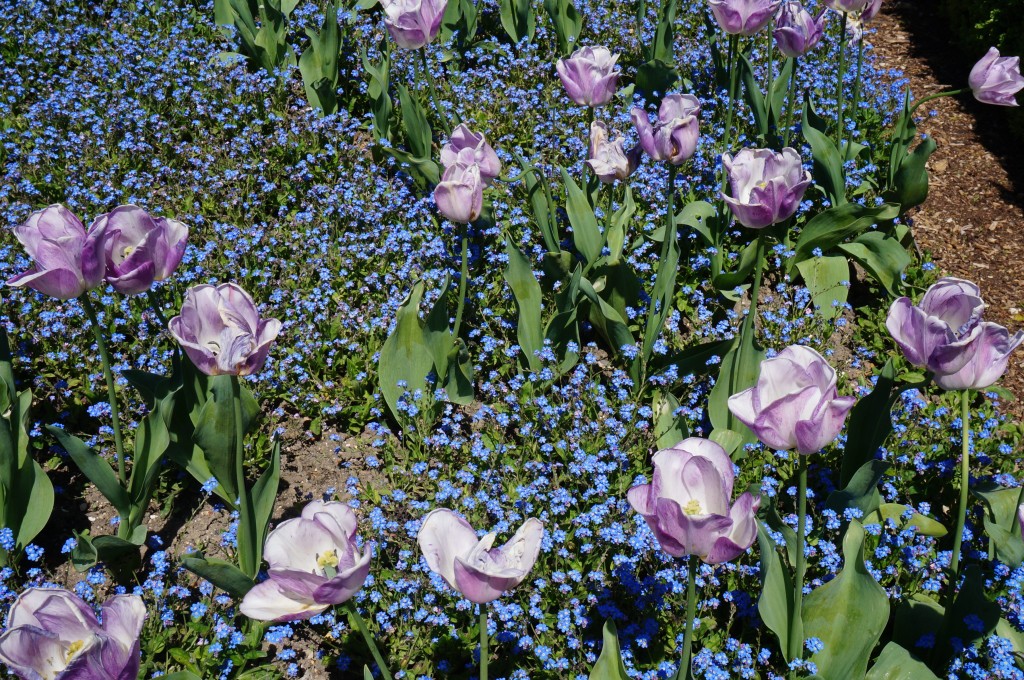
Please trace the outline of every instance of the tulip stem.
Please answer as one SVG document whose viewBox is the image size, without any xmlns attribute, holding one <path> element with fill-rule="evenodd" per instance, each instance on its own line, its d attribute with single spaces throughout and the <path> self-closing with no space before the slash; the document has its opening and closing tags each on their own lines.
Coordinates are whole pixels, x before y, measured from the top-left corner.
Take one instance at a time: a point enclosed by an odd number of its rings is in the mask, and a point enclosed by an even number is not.
<svg viewBox="0 0 1024 680">
<path fill-rule="evenodd" d="M 842 145 L 843 140 L 844 122 L 844 101 L 845 97 L 844 80 L 846 65 L 845 61 L 846 33 L 848 18 L 848 12 L 843 12 L 842 16 L 838 47 L 839 47 L 839 56 L 838 60 L 839 66 L 837 82 L 838 81 L 836 98 L 837 102 L 837 121 L 836 144 L 838 150 L 840 154 L 844 153 Z"/>
<path fill-rule="evenodd" d="M 427 84 L 430 97 L 438 116 L 443 130 L 450 137 L 452 133 L 452 129 L 448 120 L 446 113 L 440 104 L 434 79 L 429 67 L 425 47 L 419 49 L 423 74 Z"/>
<path fill-rule="evenodd" d="M 479 622 L 480 632 L 480 680 L 488 680 L 488 633 L 487 614 L 485 605 L 480 604 L 480 618 Z"/>
<path fill-rule="evenodd" d="M 355 606 L 349 600 L 345 607 L 352 618 L 357 628 L 363 637 L 381 673 L 385 680 L 393 680 L 392 676 L 374 639 L 370 634 L 363 619 L 359 614 Z"/>
<path fill-rule="evenodd" d="M 767 66 L 765 80 L 765 94 L 767 101 L 771 102 L 772 90 L 774 83 L 774 39 L 773 34 L 775 23 L 774 17 L 769 20 L 767 35 Z"/>
<path fill-rule="evenodd" d="M 1015 518 L 1015 519 L 1012 523 L 1012 533 L 1014 536 L 1021 537 L 1024 530 L 1020 520 Z M 1016 506 L 1019 513 L 1019 509 L 1024 503 L 1024 483 L 1021 483 Z"/>
<path fill-rule="evenodd" d="M 461 226 L 461 264 L 457 310 L 452 336 L 454 340 L 458 340 L 460 331 L 463 315 L 467 291 L 468 267 L 468 252 L 469 248 L 468 235 L 469 225 L 464 223 Z"/>
<path fill-rule="evenodd" d="M 696 614 L 697 595 L 696 590 L 696 574 L 698 567 L 697 558 L 692 554 L 688 558 L 687 603 L 687 613 L 681 661 L 675 680 L 692 680 L 691 662 L 694 621 Z"/>
<path fill-rule="evenodd" d="M 950 607 L 954 597 L 953 592 L 956 586 L 956 580 L 959 573 L 962 538 L 966 517 L 969 488 L 969 450 L 970 438 L 969 419 L 970 415 L 969 404 L 969 390 L 964 389 L 961 393 L 962 451 L 960 470 L 960 493 L 957 522 L 954 537 L 954 542 L 950 565 L 951 578 L 949 586 L 948 602 Z"/>
<path fill-rule="evenodd" d="M 86 292 L 80 299 L 92 327 L 100 355 L 107 387 L 108 397 L 111 413 L 118 477 L 122 487 L 127 488 L 127 484 L 120 417 L 114 377 L 112 372 L 109 352 L 93 305 Z M 119 527 L 123 526 L 127 531 L 128 517 L 123 517 Z"/>
<path fill-rule="evenodd" d="M 789 100 L 786 120 L 784 132 L 784 147 L 788 147 L 791 141 L 794 115 L 797 104 L 796 98 L 797 78 L 799 59 L 794 58 L 790 81 L 789 94 Z"/>
<path fill-rule="evenodd" d="M 678 259 L 678 241 L 677 230 L 674 218 L 674 200 L 675 182 L 678 169 L 676 165 L 669 164 L 668 169 L 667 209 L 666 222 L 660 253 L 658 273 L 655 280 L 655 295 L 651 300 L 645 327 L 641 358 L 644 363 L 641 367 L 645 369 L 656 341 L 661 332 L 664 320 L 667 315 L 667 305 L 672 299 L 677 268 L 668 268 L 667 263 L 672 253 L 673 247 L 676 247 Z M 667 284 L 663 289 L 659 284 L 666 280 Z M 644 383 L 640 381 L 637 386 L 642 390 Z M 658 295 L 662 290 L 665 295 Z"/>
<path fill-rule="evenodd" d="M 961 88 L 952 90 L 935 93 L 926 96 L 914 103 L 909 112 L 909 118 L 912 120 L 918 108 L 925 103 L 939 98 L 959 95 L 970 90 L 970 88 Z"/>
<path fill-rule="evenodd" d="M 756 255 L 754 277 L 751 285 L 750 300 L 748 315 L 744 322 L 750 324 L 750 332 L 753 333 L 756 319 L 759 300 L 759 295 L 764 269 L 766 256 L 765 247 L 765 237 L 762 231 L 758 231 L 756 250 Z"/>
<path fill-rule="evenodd" d="M 794 582 L 794 608 L 789 623 L 788 658 L 790 662 L 802 658 L 803 641 L 800 632 L 802 627 L 797 624 L 802 622 L 803 587 L 806 565 L 805 553 L 807 476 L 807 458 L 797 453 L 799 457 L 798 470 L 798 490 L 797 494 L 798 510 L 797 549 Z"/>
<path fill-rule="evenodd" d="M 858 43 L 858 50 L 856 70 L 856 76 L 853 93 L 851 111 L 851 116 L 856 127 L 859 129 L 858 117 L 861 89 L 861 85 L 862 69 L 864 53 L 864 37 L 862 33 Z M 852 139 L 850 145 L 849 143 L 843 160 L 852 160 Z"/>
<path fill-rule="evenodd" d="M 723 149 L 722 153 L 728 153 L 730 149 L 732 121 L 734 112 L 734 103 L 738 81 L 737 74 L 736 54 L 738 47 L 738 36 L 730 35 L 729 38 L 728 57 L 729 87 L 727 107 L 723 141 Z M 723 188 L 727 179 L 727 174 L 723 168 Z"/>
<path fill-rule="evenodd" d="M 244 468 L 244 439 L 245 431 L 242 413 L 242 402 L 240 378 L 235 375 L 231 375 L 234 429 L 235 440 L 234 463 L 237 492 L 239 499 L 239 525 L 237 539 L 240 570 L 250 577 L 255 577 L 258 571 L 261 555 L 256 555 L 257 548 L 256 523 L 251 501 L 251 496 L 247 486 Z"/>
</svg>

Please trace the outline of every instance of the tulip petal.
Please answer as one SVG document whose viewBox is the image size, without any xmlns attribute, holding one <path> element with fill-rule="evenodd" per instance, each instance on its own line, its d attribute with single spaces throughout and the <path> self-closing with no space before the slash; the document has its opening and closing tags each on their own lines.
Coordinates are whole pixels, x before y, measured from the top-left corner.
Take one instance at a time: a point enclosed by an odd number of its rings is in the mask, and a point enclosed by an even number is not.
<svg viewBox="0 0 1024 680">
<path fill-rule="evenodd" d="M 272 577 L 253 587 L 245 596 L 240 606 L 241 613 L 256 620 L 282 622 L 307 619 L 325 610 L 330 605 L 314 602 L 311 596 L 307 599 L 297 599 L 295 591 L 284 587 Z"/>
<path fill-rule="evenodd" d="M 455 576 L 455 563 L 457 557 L 465 557 L 475 548 L 478 542 L 476 533 L 466 520 L 447 509 L 435 509 L 425 517 L 418 533 L 417 540 L 424 557 L 430 569 L 439 575 L 453 588 L 458 589 Z"/>
</svg>

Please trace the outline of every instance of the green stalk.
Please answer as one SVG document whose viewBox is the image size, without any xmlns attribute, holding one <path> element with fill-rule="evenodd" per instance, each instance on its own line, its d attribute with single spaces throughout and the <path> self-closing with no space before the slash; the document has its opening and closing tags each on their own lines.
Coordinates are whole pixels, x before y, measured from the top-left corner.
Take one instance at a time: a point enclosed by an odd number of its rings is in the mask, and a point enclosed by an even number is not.
<svg viewBox="0 0 1024 680">
<path fill-rule="evenodd" d="M 792 616 L 789 622 L 789 639 L 788 662 L 802 658 L 803 643 L 802 636 L 797 634 L 797 623 L 802 614 L 803 588 L 806 566 L 805 552 L 807 469 L 806 457 L 798 453 L 799 458 L 798 469 L 798 526 L 797 530 L 798 540 L 794 580 L 794 608 Z"/>
<path fill-rule="evenodd" d="M 722 153 L 728 153 L 730 149 L 732 122 L 735 108 L 734 104 L 738 82 L 738 77 L 736 59 L 736 53 L 738 49 L 738 36 L 730 35 L 729 39 L 728 58 L 728 68 L 730 81 L 729 86 L 729 96 L 726 115 L 723 143 L 723 149 Z M 723 187 L 727 177 L 723 166 Z"/>
<path fill-rule="evenodd" d="M 666 225 L 660 252 L 660 262 L 665 263 L 669 258 L 673 247 L 677 242 L 677 232 L 674 220 L 674 188 L 678 167 L 669 163 Z M 646 363 L 650 356 L 667 312 L 665 304 L 656 309 L 657 299 L 652 299 L 650 309 L 646 320 L 641 360 Z M 676 270 L 670 271 L 659 268 L 655 283 L 656 290 L 663 276 L 668 276 L 672 277 L 668 285 L 670 291 L 674 289 Z M 643 389 L 646 381 L 640 381 L 637 385 L 638 389 Z M 671 299 L 671 292 L 667 297 Z"/>
<path fill-rule="evenodd" d="M 767 67 L 765 85 L 765 94 L 770 102 L 772 88 L 774 83 L 774 40 L 773 33 L 775 22 L 774 17 L 769 22 L 767 29 Z"/>
<path fill-rule="evenodd" d="M 1021 523 L 1015 520 L 1012 524 L 1012 534 L 1020 538 L 1022 535 L 1022 530 Z M 1019 508 L 1024 502 L 1024 484 L 1021 484 L 1016 507 Z"/>
<path fill-rule="evenodd" d="M 851 110 L 851 116 L 856 126 L 859 126 L 858 120 L 859 104 L 861 89 L 861 84 L 862 70 L 864 51 L 864 38 L 862 34 L 858 44 L 858 50 L 856 72 Z M 852 141 L 848 146 L 844 157 L 846 161 L 851 160 Z"/>
<path fill-rule="evenodd" d="M 844 86 L 846 42 L 846 31 L 848 19 L 848 13 L 843 12 L 842 17 L 839 41 L 839 70 L 837 92 L 836 96 L 838 113 L 837 120 L 836 146 L 840 153 L 843 153 L 842 142 L 844 127 L 844 101 L 845 95 Z"/>
<path fill-rule="evenodd" d="M 237 537 L 239 561 L 239 566 L 242 572 L 251 577 L 255 577 L 258 572 L 260 556 L 256 554 L 258 540 L 256 523 L 250 491 L 247 486 L 244 468 L 244 427 L 242 413 L 241 384 L 239 376 L 231 375 L 233 415 L 235 433 L 235 444 L 234 461 L 236 484 L 239 497 L 239 525 Z"/>
<path fill-rule="evenodd" d="M 469 247 L 468 236 L 469 224 L 461 224 L 461 266 L 457 310 L 453 332 L 453 338 L 458 339 L 462 321 L 467 290 L 468 268 L 468 253 Z"/>
<path fill-rule="evenodd" d="M 950 566 L 951 577 L 948 596 L 950 605 L 953 600 L 956 581 L 959 571 L 963 529 L 965 524 L 968 503 L 969 483 L 969 448 L 970 438 L 969 419 L 970 415 L 969 406 L 969 390 L 963 390 L 961 394 L 962 448 L 959 507 Z"/>
<path fill-rule="evenodd" d="M 364 621 L 357 611 L 355 606 L 349 601 L 344 607 L 352 617 L 357 628 L 363 637 L 373 657 L 385 680 L 393 680 L 393 677 L 387 667 L 382 655 L 377 646 L 374 639 L 370 634 L 366 626 Z"/>
<path fill-rule="evenodd" d="M 784 132 L 784 147 L 788 147 L 791 140 L 794 115 L 797 104 L 796 100 L 797 78 L 799 59 L 794 58 L 790 81 L 788 107 Z"/>
<path fill-rule="evenodd" d="M 958 95 L 966 92 L 970 90 L 970 88 L 962 88 L 958 89 L 935 93 L 922 98 L 916 102 L 910 110 L 909 117 L 912 120 L 918 108 L 925 103 L 939 98 Z"/>
<path fill-rule="evenodd" d="M 486 606 L 481 604 L 480 607 L 480 617 L 479 621 L 480 633 L 480 669 L 479 680 L 488 680 L 488 635 Z"/>
<path fill-rule="evenodd" d="M 755 270 L 751 288 L 749 309 L 747 318 L 743 321 L 750 324 L 750 332 L 753 332 L 759 301 L 759 293 L 764 270 L 766 257 L 765 238 L 763 234 L 763 230 L 759 230 L 757 238 Z"/>
<path fill-rule="evenodd" d="M 108 392 L 108 400 L 110 405 L 114 438 L 118 478 L 123 488 L 127 488 L 127 483 L 120 418 L 114 377 L 112 372 L 110 358 L 105 340 L 96 315 L 95 310 L 86 292 L 79 298 L 93 329 L 95 339 L 99 350 Z M 128 517 L 124 517 L 119 525 L 119 530 L 122 524 L 127 528 Z"/>
<path fill-rule="evenodd" d="M 696 587 L 697 558 L 691 554 L 688 558 L 687 611 L 687 615 L 681 661 L 680 666 L 676 675 L 676 680 L 692 680 L 691 664 L 693 631 L 693 623 L 696 613 L 696 602 L 697 598 Z"/>
<path fill-rule="evenodd" d="M 441 123 L 442 128 L 449 137 L 452 133 L 452 129 L 447 117 L 445 110 L 441 107 L 437 93 L 437 89 L 427 61 L 426 48 L 420 48 L 421 63 L 423 75 L 427 83 L 430 97 Z"/>
</svg>

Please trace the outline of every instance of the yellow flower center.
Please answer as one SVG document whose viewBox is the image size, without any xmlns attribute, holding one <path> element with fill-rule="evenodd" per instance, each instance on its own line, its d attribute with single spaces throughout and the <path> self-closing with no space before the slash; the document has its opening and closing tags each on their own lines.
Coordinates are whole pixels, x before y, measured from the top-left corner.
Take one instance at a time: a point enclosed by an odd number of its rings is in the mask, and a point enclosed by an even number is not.
<svg viewBox="0 0 1024 680">
<path fill-rule="evenodd" d="M 130 245 L 124 247 L 122 251 L 122 258 L 127 259 L 136 247 Z"/>
<path fill-rule="evenodd" d="M 687 515 L 696 515 L 701 514 L 701 506 L 698 500 L 693 499 L 687 502 L 683 508 L 683 512 Z"/>
<path fill-rule="evenodd" d="M 339 561 L 335 550 L 329 550 L 318 556 L 317 561 L 318 566 L 325 569 L 330 568 L 337 568 Z"/>
<path fill-rule="evenodd" d="M 77 640 L 72 642 L 68 649 L 67 656 L 69 660 L 82 650 L 86 643 L 82 640 Z"/>
</svg>

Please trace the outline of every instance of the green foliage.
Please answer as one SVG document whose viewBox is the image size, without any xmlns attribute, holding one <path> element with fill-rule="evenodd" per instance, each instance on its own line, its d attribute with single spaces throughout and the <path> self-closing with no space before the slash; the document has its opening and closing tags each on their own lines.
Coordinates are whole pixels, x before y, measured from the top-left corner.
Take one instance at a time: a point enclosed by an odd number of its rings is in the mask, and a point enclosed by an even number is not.
<svg viewBox="0 0 1024 680">
<path fill-rule="evenodd" d="M 252 65 L 272 73 L 282 65 L 295 65 L 295 54 L 288 42 L 288 18 L 300 0 L 215 0 L 215 16 L 218 24 L 233 25 L 238 39 L 238 52 L 246 57 Z"/>
<path fill-rule="evenodd" d="M 319 33 L 309 28 L 305 29 L 311 43 L 299 58 L 298 64 L 307 97 L 311 104 L 326 114 L 334 113 L 337 109 L 337 89 L 339 74 L 339 52 L 343 38 L 338 25 L 337 8 L 341 0 L 335 0 L 328 3 L 324 18 L 323 27 Z"/>
<path fill-rule="evenodd" d="M 603 638 L 602 651 L 589 676 L 589 680 L 628 680 L 629 676 L 622 661 L 616 627 L 613 621 L 610 619 L 605 621 L 602 632 Z"/>
</svg>

